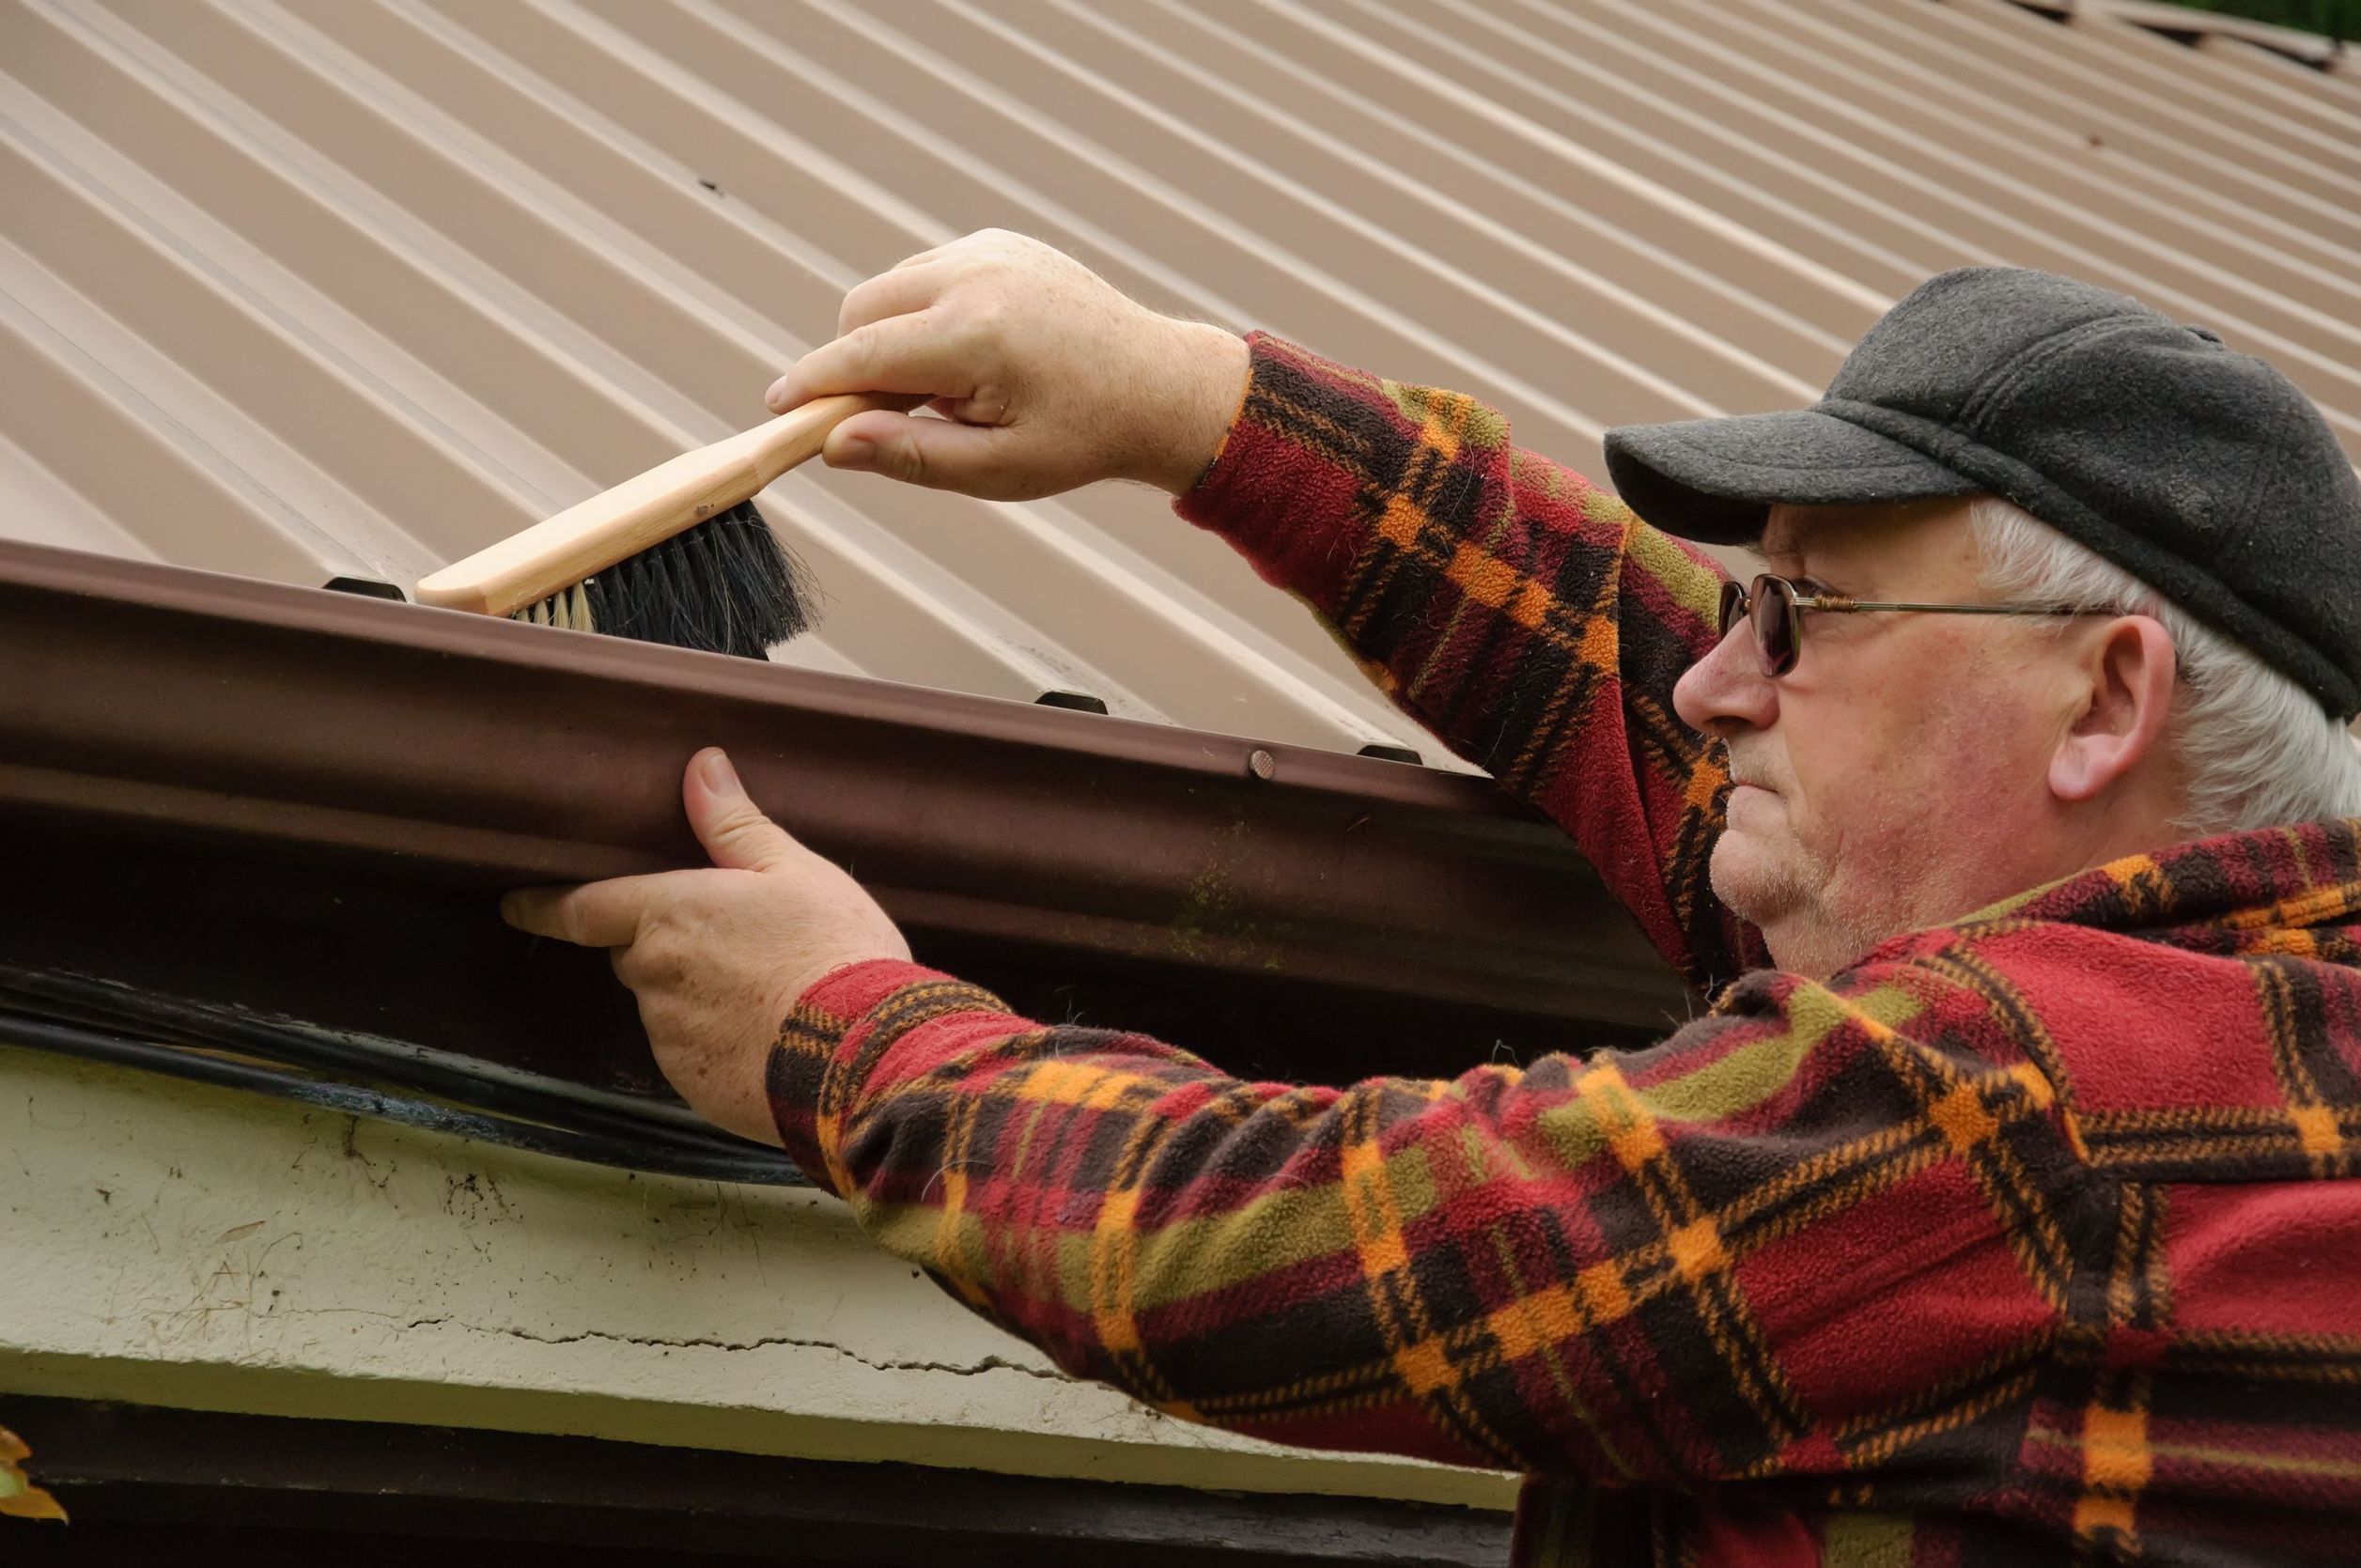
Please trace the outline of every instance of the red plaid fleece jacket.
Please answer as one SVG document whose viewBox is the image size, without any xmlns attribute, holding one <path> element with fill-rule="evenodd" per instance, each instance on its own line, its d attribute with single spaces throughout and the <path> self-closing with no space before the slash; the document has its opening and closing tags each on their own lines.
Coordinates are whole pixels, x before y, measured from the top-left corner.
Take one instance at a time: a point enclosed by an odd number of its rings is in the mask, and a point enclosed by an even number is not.
<svg viewBox="0 0 2361 1568">
<path fill-rule="evenodd" d="M 1188 1052 L 1133 1034 L 1030 1022 L 955 979 L 894 962 L 840 970 L 802 997 L 771 1060 L 773 1105 L 790 1154 L 850 1202 L 870 1235 L 1063 1365 L 1175 1415 L 1283 1442 L 1524 1470 L 1516 1562 L 1875 1563 L 2361 1560 L 2361 825 L 2344 821 L 2232 835 L 2123 861 L 1879 947 L 1825 983 L 1776 971 L 1705 887 L 1725 784 L 1719 754 L 1671 715 L 1671 683 L 1712 637 L 1717 570 L 1578 477 L 1511 444 L 1503 418 L 1462 396 L 1385 382 L 1260 336 L 1244 407 L 1213 470 L 1180 506 L 1326 617 L 1406 709 L 1567 828 L 1671 960 L 1718 995 L 1712 1011 L 1647 1050 L 1565 1054 L 1429 1080 L 1377 1079 L 1341 1088 L 1238 1081 Z"/>
</svg>

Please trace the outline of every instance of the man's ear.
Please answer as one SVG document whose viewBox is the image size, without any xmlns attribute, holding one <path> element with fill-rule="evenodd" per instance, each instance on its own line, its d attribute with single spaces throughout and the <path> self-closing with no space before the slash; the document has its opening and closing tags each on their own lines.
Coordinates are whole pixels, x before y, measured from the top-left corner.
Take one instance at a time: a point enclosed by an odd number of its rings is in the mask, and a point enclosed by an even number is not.
<svg viewBox="0 0 2361 1568">
<path fill-rule="evenodd" d="M 2083 707 L 2058 742 L 2049 766 L 2048 782 L 2056 798 L 2077 803 L 2099 797 L 2153 754 L 2162 737 L 2174 692 L 2177 660 L 2170 640 L 2159 622 L 2146 615 L 2126 615 L 2109 621 L 2085 652 Z"/>
</svg>

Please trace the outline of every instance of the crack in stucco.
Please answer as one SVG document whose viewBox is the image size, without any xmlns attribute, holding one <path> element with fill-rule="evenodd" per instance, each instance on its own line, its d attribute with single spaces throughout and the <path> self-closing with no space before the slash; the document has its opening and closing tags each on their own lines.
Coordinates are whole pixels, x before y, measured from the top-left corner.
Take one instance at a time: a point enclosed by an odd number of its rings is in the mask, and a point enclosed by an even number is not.
<svg viewBox="0 0 2361 1568">
<path fill-rule="evenodd" d="M 1033 1378 L 1062 1382 L 1073 1381 L 1056 1369 L 1029 1366 L 994 1354 L 971 1363 L 872 1358 L 828 1339 L 778 1335 L 738 1341 L 710 1337 L 669 1337 L 629 1334 L 592 1329 L 559 1335 L 543 1334 L 517 1327 L 472 1324 L 445 1315 L 411 1320 L 403 1325 L 404 1329 L 452 1325 L 469 1332 L 493 1334 L 547 1345 L 563 1345 L 592 1341 L 665 1349 L 708 1348 L 733 1352 L 745 1352 L 778 1346 L 821 1349 L 848 1358 L 874 1370 L 932 1372 L 970 1377 L 996 1371 L 1015 1372 Z"/>
</svg>

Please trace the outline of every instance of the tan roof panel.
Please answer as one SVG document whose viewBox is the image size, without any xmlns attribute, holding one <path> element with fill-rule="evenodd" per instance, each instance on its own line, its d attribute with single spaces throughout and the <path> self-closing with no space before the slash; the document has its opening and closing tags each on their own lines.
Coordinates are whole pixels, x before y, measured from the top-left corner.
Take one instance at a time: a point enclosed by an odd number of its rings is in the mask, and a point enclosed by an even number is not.
<svg viewBox="0 0 2361 1568">
<path fill-rule="evenodd" d="M 2361 87 L 2355 87 L 2350 66 L 2343 71 L 2307 66 L 2277 52 L 2234 37 L 2213 35 L 2197 40 L 2196 50 L 2217 68 L 2211 80 L 2233 90 L 2260 91 L 2280 100 L 2282 108 L 2296 120 L 2315 122 L 2333 134 L 2349 137 L 2355 133 L 2341 122 L 2361 115 Z M 2350 54 L 2338 56 L 2338 61 L 2351 59 Z"/>
<path fill-rule="evenodd" d="M 1506 407 L 1526 441 L 1593 472 L 1606 426 L 1806 401 L 1884 304 L 1937 268 L 1991 259 L 2053 266 L 2126 288 L 2277 361 L 2361 451 L 2361 91 L 2278 57 L 2188 49 L 2120 23 L 2061 24 L 1996 0 L 1520 1 L 1240 0 L 1235 5 L 1021 0 L 870 9 L 753 0 L 8 0 L 0 6 L 0 534 L 304 583 L 349 574 L 407 581 L 672 453 L 752 420 L 776 368 L 831 330 L 843 290 L 908 253 L 991 224 L 1042 234 L 1156 303 L 1236 326 L 1265 325 L 1387 373 L 1455 384 Z M 1145 491 L 1113 487 L 1016 507 L 804 471 L 765 499 L 831 596 L 822 630 L 780 651 L 786 661 L 1019 700 L 1084 691 L 1121 713 L 1336 749 L 1433 743 L 1379 701 L 1308 617 Z"/>
<path fill-rule="evenodd" d="M 2045 207 L 2070 201 L 2091 222 L 2124 227 L 2236 274 L 2251 289 L 2284 293 L 2314 305 L 2349 306 L 2361 293 L 2352 272 L 2361 231 L 2361 146 L 2304 160 L 2224 112 L 2223 97 L 2188 81 L 2124 83 L 2123 75 L 2061 54 L 2048 38 L 2014 39 L 2016 28 L 2043 24 L 2012 11 L 1989 29 L 1916 0 L 1800 0 L 1790 18 L 1799 35 L 1777 59 L 1783 72 L 1840 94 L 1855 125 L 1872 116 L 1902 124 L 1904 102 L 1914 138 L 1936 137 L 1949 160 L 1970 158 L 1984 165 L 1986 180 L 2042 193 Z M 2163 50 L 2182 65 L 2190 52 L 2135 32 L 2124 46 Z M 1990 48 L 1962 48 L 1970 30 L 1989 35 Z"/>
<path fill-rule="evenodd" d="M 2002 0 L 1958 0 L 1944 8 L 1960 36 L 1995 46 L 1994 61 L 2035 85 L 2055 84 L 2074 96 L 2055 101 L 2052 112 L 2104 114 L 2127 127 L 2142 126 L 2175 142 L 2178 155 L 2202 150 L 2211 154 L 2187 165 L 2192 173 L 2243 182 L 2248 198 L 2340 221 L 2351 233 L 2356 221 L 2348 204 L 2361 179 L 2361 146 L 2343 139 L 2290 138 L 2291 118 L 2300 123 L 2304 114 L 2252 85 L 2224 78 L 2204 54 L 2098 11 L 2074 12 L 2064 26 Z M 2312 81 L 2326 82 L 2317 70 L 2305 72 Z M 1892 0 L 1882 0 L 1881 8 L 1893 11 Z"/>
</svg>

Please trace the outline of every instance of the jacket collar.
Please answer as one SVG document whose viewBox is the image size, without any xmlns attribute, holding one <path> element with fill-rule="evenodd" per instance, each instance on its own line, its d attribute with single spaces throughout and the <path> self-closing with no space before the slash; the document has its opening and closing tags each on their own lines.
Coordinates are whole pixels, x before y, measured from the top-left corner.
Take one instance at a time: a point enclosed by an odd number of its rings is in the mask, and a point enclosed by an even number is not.
<svg viewBox="0 0 2361 1568">
<path fill-rule="evenodd" d="M 2058 922 L 2109 929 L 2214 951 L 2238 951 L 2247 937 L 2346 924 L 2361 914 L 2361 819 L 2340 819 L 2226 834 L 2131 856 L 2000 902 L 1958 924 L 1965 925 L 2008 922 Z"/>
</svg>

